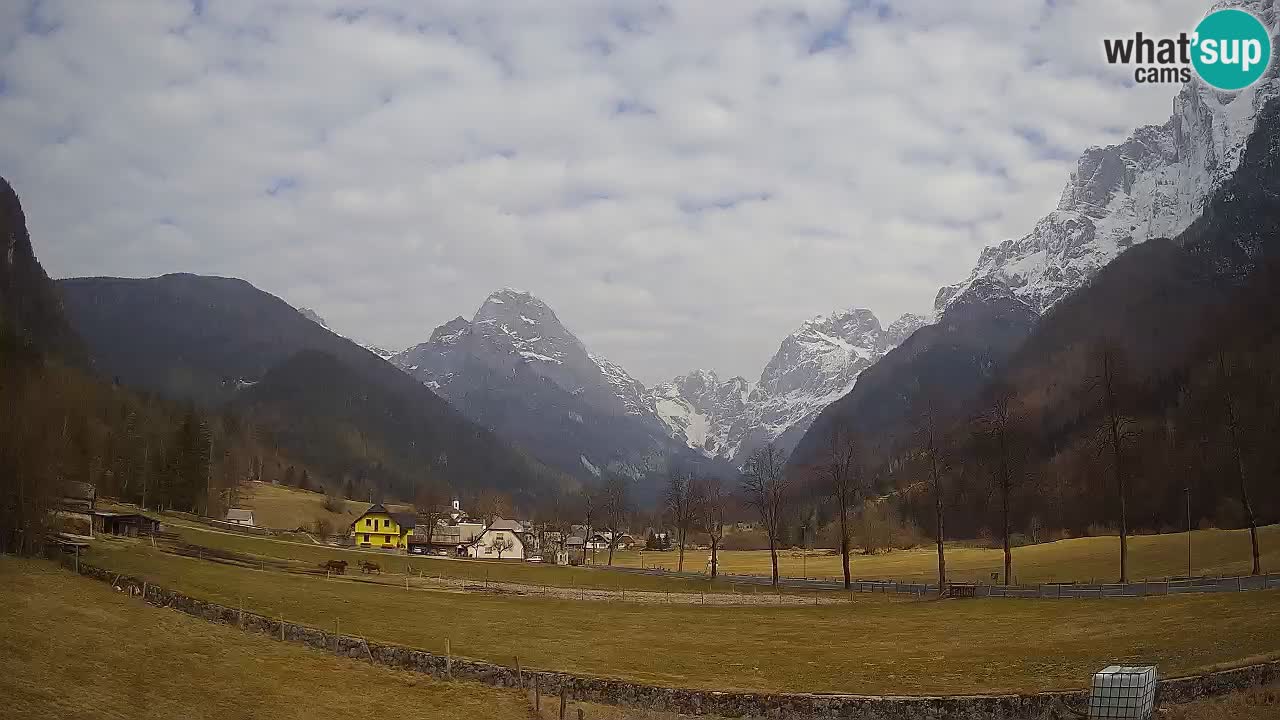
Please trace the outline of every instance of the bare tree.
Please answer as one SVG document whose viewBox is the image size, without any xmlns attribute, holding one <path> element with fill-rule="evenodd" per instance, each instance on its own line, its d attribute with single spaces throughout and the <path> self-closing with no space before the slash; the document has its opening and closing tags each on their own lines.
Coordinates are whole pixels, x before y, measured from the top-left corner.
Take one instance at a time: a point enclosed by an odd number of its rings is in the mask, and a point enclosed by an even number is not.
<svg viewBox="0 0 1280 720">
<path fill-rule="evenodd" d="M 1120 583 L 1128 583 L 1127 547 L 1128 531 L 1127 502 L 1127 477 L 1126 456 L 1137 435 L 1133 419 L 1125 413 L 1125 395 L 1127 387 L 1126 361 L 1118 345 L 1104 341 L 1093 353 L 1094 374 L 1089 380 L 1089 388 L 1095 397 L 1096 406 L 1102 417 L 1094 437 L 1095 448 L 1109 470 L 1117 492 L 1120 528 Z"/>
<path fill-rule="evenodd" d="M 935 511 L 935 532 L 938 562 L 938 594 L 944 593 L 946 583 L 944 501 L 943 482 L 950 468 L 950 456 L 942 424 L 943 420 L 934 392 L 922 389 L 917 397 L 912 419 L 914 428 L 916 445 L 921 456 L 934 499 Z"/>
<path fill-rule="evenodd" d="M 743 468 L 742 487 L 745 504 L 757 510 L 768 536 L 772 565 L 772 583 L 775 588 L 779 586 L 779 576 L 777 552 L 777 540 L 790 496 L 790 482 L 786 473 L 786 455 L 771 443 L 754 452 Z"/>
<path fill-rule="evenodd" d="M 621 531 L 624 526 L 629 508 L 628 478 L 618 474 L 611 474 L 606 481 L 603 490 L 602 506 L 609 535 L 608 542 L 608 565 L 612 566 Z"/>
<path fill-rule="evenodd" d="M 445 514 L 445 507 L 450 498 L 447 489 L 435 477 L 429 477 L 417 487 L 414 502 L 415 509 L 420 525 L 426 525 L 426 533 L 425 542 L 430 545 L 439 519 Z"/>
<path fill-rule="evenodd" d="M 1026 416 L 1012 387 L 1005 384 L 998 384 L 989 390 L 986 406 L 976 420 L 975 427 L 977 455 L 986 467 L 993 486 L 1000 495 L 1001 529 L 1004 558 L 1004 585 L 1010 585 L 1012 565 L 1010 539 L 1011 530 L 1010 509 L 1010 497 L 1014 488 L 1022 484 L 1025 477 L 1026 458 L 1029 450 L 1025 425 Z"/>
<path fill-rule="evenodd" d="M 689 533 L 694 523 L 696 509 L 694 505 L 692 482 L 687 474 L 673 471 L 670 476 L 665 500 L 666 512 L 675 530 L 678 549 L 678 572 L 683 572 L 684 556 Z"/>
<path fill-rule="evenodd" d="M 515 546 L 512 540 L 503 536 L 496 539 L 492 542 L 490 547 L 497 553 L 498 559 L 502 559 L 503 553 L 511 550 Z"/>
<path fill-rule="evenodd" d="M 580 493 L 583 513 L 585 520 L 582 549 L 583 554 L 582 565 L 588 565 L 588 547 L 593 530 L 592 523 L 593 517 L 596 507 L 596 492 L 591 486 L 584 486 Z"/>
<path fill-rule="evenodd" d="M 1250 500 L 1247 469 L 1248 459 L 1256 436 L 1255 427 L 1248 411 L 1246 398 L 1253 398 L 1255 403 L 1265 392 L 1265 382 L 1256 377 L 1247 363 L 1237 358 L 1229 358 L 1226 353 L 1219 351 L 1214 361 L 1214 391 L 1229 453 L 1232 461 L 1231 465 L 1239 485 L 1240 501 L 1250 530 L 1252 558 L 1252 575 L 1261 574 L 1260 554 L 1256 520 Z"/>
<path fill-rule="evenodd" d="M 710 576 L 714 578 L 718 577 L 718 550 L 724 535 L 724 530 L 727 499 L 719 477 L 707 476 L 695 481 L 693 490 L 695 511 L 697 515 L 699 528 L 708 535 L 711 546 L 711 559 Z"/>
<path fill-rule="evenodd" d="M 850 513 L 855 504 L 860 502 L 863 494 L 862 461 L 862 450 L 859 438 L 844 422 L 836 422 L 831 426 L 819 473 L 827 491 L 837 504 L 842 559 L 845 589 L 851 588 L 850 553 L 850 540 L 852 532 Z"/>
</svg>

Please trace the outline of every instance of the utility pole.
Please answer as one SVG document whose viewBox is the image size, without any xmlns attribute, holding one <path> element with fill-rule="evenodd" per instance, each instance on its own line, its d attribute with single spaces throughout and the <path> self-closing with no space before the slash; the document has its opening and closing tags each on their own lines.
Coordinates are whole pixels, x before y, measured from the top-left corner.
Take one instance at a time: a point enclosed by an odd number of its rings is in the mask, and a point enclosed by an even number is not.
<svg viewBox="0 0 1280 720">
<path fill-rule="evenodd" d="M 1192 529 L 1191 520 L 1191 503 L 1190 488 L 1188 484 L 1184 489 L 1186 512 L 1187 540 L 1187 576 L 1189 579 L 1192 575 L 1192 537 L 1191 533 Z"/>
<path fill-rule="evenodd" d="M 147 481 L 149 473 L 149 440 L 144 443 L 144 454 L 142 486 L 142 509 L 145 510 L 147 506 L 147 489 L 148 485 Z"/>
<path fill-rule="evenodd" d="M 802 566 L 802 574 L 805 580 L 807 578 L 807 552 L 806 537 L 807 525 L 802 524 L 801 529 Z"/>
</svg>

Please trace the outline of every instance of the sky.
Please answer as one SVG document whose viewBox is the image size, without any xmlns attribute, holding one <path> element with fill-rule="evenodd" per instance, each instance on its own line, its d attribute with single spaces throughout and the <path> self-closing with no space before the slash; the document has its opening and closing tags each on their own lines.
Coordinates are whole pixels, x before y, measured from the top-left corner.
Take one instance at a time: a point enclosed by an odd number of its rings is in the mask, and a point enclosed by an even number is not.
<svg viewBox="0 0 1280 720">
<path fill-rule="evenodd" d="M 426 340 L 436 325 L 474 312 L 492 290 L 513 286 L 540 296 L 587 346 L 650 385 L 699 367 L 754 380 L 784 337 L 810 316 L 850 307 L 870 307 L 886 325 L 903 312 L 930 312 L 938 287 L 967 278 L 982 246 L 1025 234 L 1054 205 L 1083 148 L 1121 142 L 1135 127 L 1167 121 L 1176 85 L 1135 86 L 1128 70 L 1104 64 L 1101 39 L 1134 33 L 1169 34 L 1191 28 L 1208 7 L 1206 0 L 1027 0 L 803 1 L 481 0 L 344 3 L 318 1 L 55 2 L 0 2 L 0 170 L 22 199 L 37 254 L 51 276 L 146 276 L 185 272 L 241 277 L 299 307 L 312 307 L 342 334 L 396 350 Z"/>
</svg>

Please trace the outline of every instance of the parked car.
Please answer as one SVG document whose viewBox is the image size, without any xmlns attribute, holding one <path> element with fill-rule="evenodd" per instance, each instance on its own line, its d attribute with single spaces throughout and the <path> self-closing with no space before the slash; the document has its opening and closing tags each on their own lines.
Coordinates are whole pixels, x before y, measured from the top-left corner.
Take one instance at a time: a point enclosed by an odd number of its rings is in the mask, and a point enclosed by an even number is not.
<svg viewBox="0 0 1280 720">
<path fill-rule="evenodd" d="M 535 563 L 539 563 L 543 562 L 543 558 L 539 555 L 533 555 L 526 558 L 527 562 Z"/>
</svg>

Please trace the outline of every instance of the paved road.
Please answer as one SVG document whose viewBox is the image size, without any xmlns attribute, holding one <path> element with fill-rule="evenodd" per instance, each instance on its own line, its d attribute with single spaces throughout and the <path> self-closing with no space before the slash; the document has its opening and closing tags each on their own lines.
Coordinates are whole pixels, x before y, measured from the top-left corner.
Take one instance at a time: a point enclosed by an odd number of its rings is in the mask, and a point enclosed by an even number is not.
<svg viewBox="0 0 1280 720">
<path fill-rule="evenodd" d="M 1204 577 L 1163 581 L 1148 581 L 1124 584 L 1048 584 L 1009 586 L 980 584 L 973 586 L 976 597 L 1010 597 L 1054 599 L 1062 598 L 1132 597 L 1189 593 L 1232 592 L 1280 588 L 1280 572 L 1266 575 L 1219 578 Z M 855 580 L 852 589 L 857 592 L 870 593 L 889 593 L 922 595 L 937 594 L 937 584 L 880 580 Z M 798 589 L 844 590 L 842 581 L 783 577 L 779 583 L 785 588 Z M 771 578 L 764 576 L 721 574 L 720 579 L 736 584 L 759 586 L 771 586 Z M 667 571 L 632 568 L 613 568 L 618 571 L 644 574 L 706 579 L 705 575 L 698 573 L 679 573 Z"/>
</svg>

